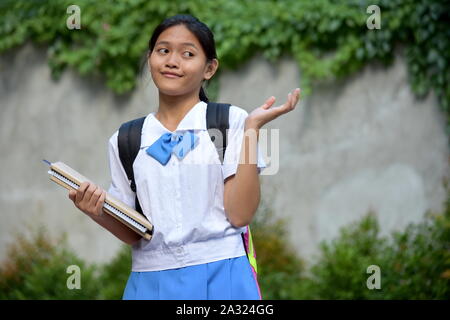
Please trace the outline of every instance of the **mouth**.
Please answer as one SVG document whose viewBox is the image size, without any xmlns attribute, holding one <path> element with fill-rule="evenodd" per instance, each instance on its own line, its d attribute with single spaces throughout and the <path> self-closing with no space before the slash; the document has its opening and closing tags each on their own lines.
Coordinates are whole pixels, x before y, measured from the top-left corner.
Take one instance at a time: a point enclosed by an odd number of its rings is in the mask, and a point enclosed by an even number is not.
<svg viewBox="0 0 450 320">
<path fill-rule="evenodd" d="M 162 72 L 161 74 L 166 77 L 171 78 L 179 78 L 183 76 L 175 73 L 167 72 Z"/>
</svg>

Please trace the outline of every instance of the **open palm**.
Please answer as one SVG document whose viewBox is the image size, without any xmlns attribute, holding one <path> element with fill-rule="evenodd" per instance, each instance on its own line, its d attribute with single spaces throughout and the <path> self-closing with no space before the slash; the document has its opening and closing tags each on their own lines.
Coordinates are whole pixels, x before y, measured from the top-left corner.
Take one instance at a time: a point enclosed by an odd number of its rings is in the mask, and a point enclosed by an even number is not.
<svg viewBox="0 0 450 320">
<path fill-rule="evenodd" d="M 295 109 L 295 107 L 299 100 L 300 96 L 300 89 L 298 88 L 292 92 L 288 94 L 288 98 L 287 102 L 280 106 L 272 107 L 276 99 L 274 96 L 268 98 L 264 104 L 251 112 L 248 117 L 248 120 L 255 124 L 259 129 L 267 123 L 275 119 L 281 115 L 291 111 Z"/>
</svg>

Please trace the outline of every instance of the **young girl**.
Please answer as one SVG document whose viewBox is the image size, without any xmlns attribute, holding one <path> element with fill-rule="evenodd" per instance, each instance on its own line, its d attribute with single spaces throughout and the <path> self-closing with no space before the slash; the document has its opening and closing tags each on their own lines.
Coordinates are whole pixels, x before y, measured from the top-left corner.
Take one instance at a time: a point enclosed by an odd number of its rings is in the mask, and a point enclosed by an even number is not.
<svg viewBox="0 0 450 320">
<path fill-rule="evenodd" d="M 272 108 L 275 98 L 271 97 L 261 106 L 249 114 L 237 106 L 230 106 L 228 140 L 223 165 L 219 160 L 217 151 L 206 129 L 206 109 L 208 100 L 202 87 L 203 82 L 212 78 L 218 67 L 213 35 L 207 26 L 194 17 L 187 15 L 176 15 L 165 20 L 156 28 L 149 42 L 148 62 L 152 78 L 159 91 L 159 111 L 148 114 L 143 124 L 140 150 L 133 164 L 138 198 L 144 214 L 155 226 L 154 236 L 149 242 L 101 210 L 107 193 L 95 184 L 83 183 L 77 191 L 71 191 L 68 196 L 78 208 L 121 240 L 132 246 L 132 270 L 122 299 L 261 299 L 258 283 L 252 272 L 244 247 L 241 234 L 252 220 L 260 200 L 259 172 L 265 166 L 257 147 L 257 140 L 245 137 L 244 131 L 253 130 L 257 138 L 260 127 L 277 117 L 294 109 L 299 99 L 299 88 L 288 95 L 288 101 L 281 106 Z M 135 197 L 119 157 L 116 131 L 109 140 L 109 158 L 112 182 L 108 193 L 134 208 Z M 175 146 L 183 139 L 199 141 L 181 157 L 170 152 L 160 153 L 166 148 Z"/>
</svg>

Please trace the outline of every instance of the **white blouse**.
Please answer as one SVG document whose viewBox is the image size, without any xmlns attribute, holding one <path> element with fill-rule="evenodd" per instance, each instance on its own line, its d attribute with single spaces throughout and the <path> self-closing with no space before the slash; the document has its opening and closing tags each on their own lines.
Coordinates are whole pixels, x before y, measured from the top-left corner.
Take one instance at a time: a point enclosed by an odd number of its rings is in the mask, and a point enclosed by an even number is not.
<svg viewBox="0 0 450 320">
<path fill-rule="evenodd" d="M 144 151 L 163 134 L 170 132 L 155 116 L 155 111 L 146 116 L 143 126 L 140 149 L 133 165 L 138 197 L 143 213 L 154 226 L 154 235 L 150 241 L 142 239 L 132 247 L 132 271 L 150 271 L 170 269 L 211 262 L 246 255 L 241 235 L 245 228 L 236 228 L 231 225 L 226 216 L 224 208 L 224 180 L 237 172 L 243 138 L 245 120 L 248 114 L 244 109 L 234 106 L 230 106 L 229 119 L 228 143 L 223 164 L 206 128 L 206 102 L 200 101 L 188 112 L 179 124 L 175 132 L 180 134 L 185 130 L 193 130 L 199 138 L 199 144 L 181 160 L 173 154 L 165 167 Z M 109 138 L 109 162 L 112 181 L 108 193 L 135 209 L 135 195 L 130 187 L 128 179 L 119 158 L 117 142 L 118 130 Z M 258 173 L 266 166 L 258 147 Z"/>
</svg>

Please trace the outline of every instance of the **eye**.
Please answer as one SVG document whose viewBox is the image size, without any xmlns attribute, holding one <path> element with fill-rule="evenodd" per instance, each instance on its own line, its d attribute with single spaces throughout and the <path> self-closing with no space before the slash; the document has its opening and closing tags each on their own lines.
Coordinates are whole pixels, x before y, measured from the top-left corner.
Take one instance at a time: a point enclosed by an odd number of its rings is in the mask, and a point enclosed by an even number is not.
<svg viewBox="0 0 450 320">
<path fill-rule="evenodd" d="M 192 57 L 195 55 L 193 53 L 189 51 L 186 51 L 182 54 L 186 57 Z"/>
<path fill-rule="evenodd" d="M 161 48 L 157 50 L 157 52 L 163 54 L 168 52 L 168 49 L 166 48 Z"/>
</svg>

